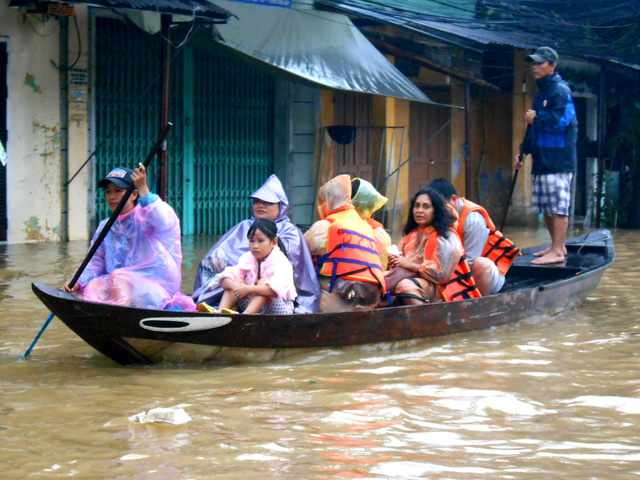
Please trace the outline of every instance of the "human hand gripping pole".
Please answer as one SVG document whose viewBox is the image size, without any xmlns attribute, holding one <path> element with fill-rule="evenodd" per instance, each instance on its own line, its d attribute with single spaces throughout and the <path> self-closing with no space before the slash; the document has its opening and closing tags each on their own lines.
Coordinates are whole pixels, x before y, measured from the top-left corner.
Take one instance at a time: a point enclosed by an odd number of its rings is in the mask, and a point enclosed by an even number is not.
<svg viewBox="0 0 640 480">
<path fill-rule="evenodd" d="M 519 169 L 519 167 L 517 167 L 514 174 L 505 210 L 499 229 L 502 233 L 505 224 L 509 208 L 511 203 L 512 197 L 517 180 Z M 531 125 L 529 123 L 526 128 L 522 143 L 520 144 L 518 158 L 518 162 L 522 164 L 524 157 L 524 152 L 525 146 L 529 140 L 530 134 Z"/>
<path fill-rule="evenodd" d="M 85 258 L 71 280 L 68 284 L 69 289 L 73 289 L 86 267 L 103 241 L 133 192 L 136 186 L 132 184 L 126 190 L 120 202 L 113 212 L 102 230 L 91 247 Z M 155 143 L 145 159 L 143 163 L 146 170 L 162 146 L 173 124 L 169 122 L 165 126 L 160 133 Z M 27 350 L 20 358 L 25 358 L 29 356 L 36 343 L 55 315 L 51 312 L 40 330 Z"/>
</svg>

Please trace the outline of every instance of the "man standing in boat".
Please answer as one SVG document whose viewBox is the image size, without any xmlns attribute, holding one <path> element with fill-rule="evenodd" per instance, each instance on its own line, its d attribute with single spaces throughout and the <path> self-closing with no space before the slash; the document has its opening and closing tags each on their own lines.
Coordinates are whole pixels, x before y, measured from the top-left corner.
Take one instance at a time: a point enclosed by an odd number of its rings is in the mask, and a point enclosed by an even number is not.
<svg viewBox="0 0 640 480">
<path fill-rule="evenodd" d="M 526 123 L 531 126 L 531 134 L 527 143 L 523 147 L 523 155 L 531 154 L 533 161 L 532 169 L 533 181 L 532 202 L 544 216 L 545 224 L 551 236 L 551 247 L 538 253 L 532 263 L 540 265 L 559 263 L 565 261 L 566 251 L 565 242 L 571 196 L 571 185 L 577 162 L 577 120 L 570 87 L 555 70 L 558 62 L 558 54 L 551 47 L 543 46 L 527 57 L 526 61 L 532 63 L 532 71 L 539 89 L 534 98 L 532 108 L 526 112 L 524 118 Z M 522 167 L 523 163 L 517 157 L 514 165 L 517 170 Z"/>
</svg>

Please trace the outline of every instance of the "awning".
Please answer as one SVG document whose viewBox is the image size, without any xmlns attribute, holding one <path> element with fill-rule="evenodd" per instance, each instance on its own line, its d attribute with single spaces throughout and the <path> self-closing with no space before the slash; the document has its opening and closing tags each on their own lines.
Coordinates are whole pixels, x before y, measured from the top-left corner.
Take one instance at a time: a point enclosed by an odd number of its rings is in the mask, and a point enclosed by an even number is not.
<svg viewBox="0 0 640 480">
<path fill-rule="evenodd" d="M 226 24 L 215 26 L 222 44 L 252 58 L 276 67 L 296 77 L 324 87 L 341 90 L 379 95 L 429 103 L 434 103 L 423 93 L 376 49 L 352 23 L 347 16 L 325 12 L 279 8 L 221 0 L 216 0 L 216 4 L 232 11 L 236 18 L 230 18 Z"/>
<path fill-rule="evenodd" d="M 231 16 L 231 13 L 206 0 L 88 0 L 84 1 L 72 0 L 66 0 L 66 3 L 81 4 L 108 8 L 145 11 L 193 16 L 211 18 L 209 19 L 225 20 Z"/>
</svg>

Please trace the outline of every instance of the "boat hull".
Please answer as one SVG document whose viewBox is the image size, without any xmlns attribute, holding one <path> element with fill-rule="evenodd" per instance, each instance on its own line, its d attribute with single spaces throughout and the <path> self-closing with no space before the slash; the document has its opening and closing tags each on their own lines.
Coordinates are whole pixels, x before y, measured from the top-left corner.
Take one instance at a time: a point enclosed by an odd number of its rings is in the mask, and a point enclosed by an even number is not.
<svg viewBox="0 0 640 480">
<path fill-rule="evenodd" d="M 228 315 L 149 310 L 115 306 L 82 301 L 59 289 L 34 283 L 33 290 L 42 302 L 74 332 L 101 353 L 121 364 L 182 363 L 227 363 L 267 361 L 319 348 L 352 346 L 383 343 L 397 345 L 435 336 L 463 332 L 500 325 L 536 315 L 569 308 L 583 300 L 597 287 L 606 269 L 613 260 L 614 252 L 610 233 L 602 230 L 597 237 L 573 239 L 567 264 L 561 267 L 531 267 L 529 257 L 544 246 L 529 250 L 510 271 L 504 293 L 464 301 L 384 308 L 374 310 L 302 315 Z"/>
</svg>

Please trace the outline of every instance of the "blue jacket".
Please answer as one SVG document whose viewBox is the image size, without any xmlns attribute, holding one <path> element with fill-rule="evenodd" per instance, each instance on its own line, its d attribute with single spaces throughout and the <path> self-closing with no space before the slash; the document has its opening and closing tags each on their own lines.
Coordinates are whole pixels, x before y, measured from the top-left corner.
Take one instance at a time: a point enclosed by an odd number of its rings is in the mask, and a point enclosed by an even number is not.
<svg viewBox="0 0 640 480">
<path fill-rule="evenodd" d="M 536 81 L 539 89 L 534 98 L 532 109 L 537 112 L 531 131 L 529 144 L 525 145 L 524 153 L 531 153 L 533 159 L 532 174 L 536 175 L 565 172 L 575 172 L 577 163 L 577 153 L 576 148 L 578 127 L 576 114 L 569 86 L 557 72 Z"/>
</svg>

